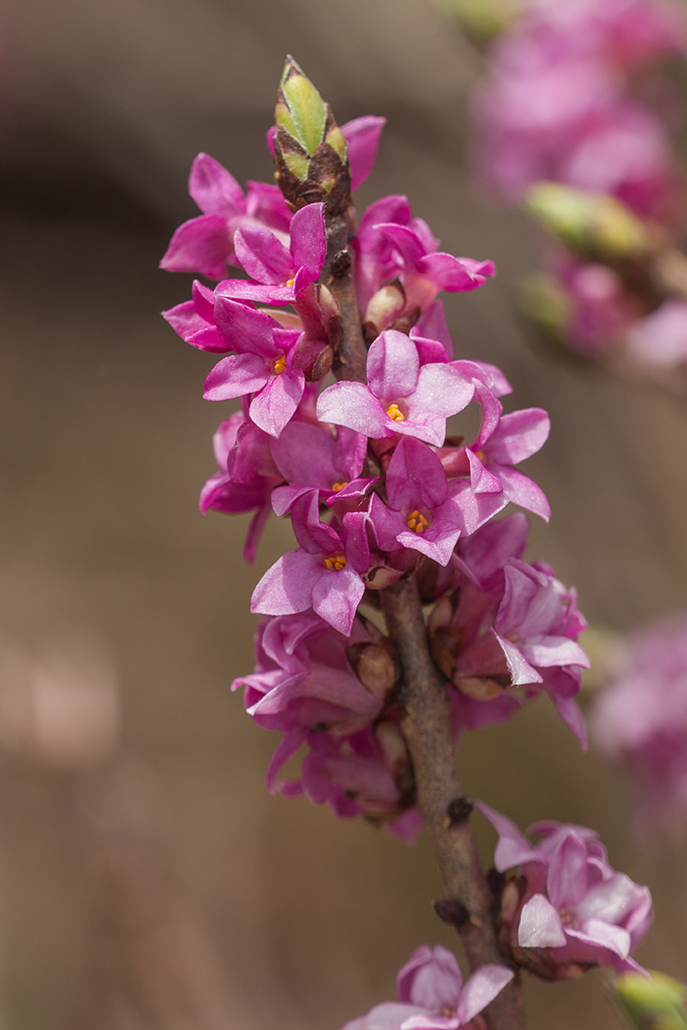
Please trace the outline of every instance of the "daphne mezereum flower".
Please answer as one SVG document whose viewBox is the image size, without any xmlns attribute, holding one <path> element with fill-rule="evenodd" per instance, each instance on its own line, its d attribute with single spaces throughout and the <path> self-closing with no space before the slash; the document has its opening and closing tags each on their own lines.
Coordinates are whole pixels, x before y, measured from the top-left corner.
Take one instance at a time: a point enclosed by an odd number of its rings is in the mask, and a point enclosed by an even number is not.
<svg viewBox="0 0 687 1030">
<path fill-rule="evenodd" d="M 340 534 L 330 524 L 320 522 L 318 490 L 314 490 L 298 499 L 291 510 L 292 525 L 300 547 L 287 552 L 265 573 L 254 590 L 251 601 L 251 612 L 272 615 L 296 614 L 311 608 L 335 629 L 346 635 L 350 634 L 357 608 L 365 589 L 361 576 L 370 566 L 370 552 L 365 533 L 360 531 L 361 521 L 356 512 L 344 514 Z"/>
<path fill-rule="evenodd" d="M 474 396 L 475 386 L 468 376 L 450 364 L 434 363 L 421 366 L 417 347 L 411 338 L 395 330 L 387 330 L 378 337 L 369 349 L 367 361 L 367 384 L 342 380 L 326 389 L 318 399 L 317 414 L 320 421 L 341 425 L 375 439 L 389 438 L 398 433 L 415 437 L 438 446 L 444 444 L 447 417 L 464 409 Z"/>
<path fill-rule="evenodd" d="M 189 179 L 189 192 L 203 214 L 184 223 L 175 231 L 167 251 L 159 264 L 168 271 L 197 272 L 214 279 L 225 278 L 227 263 L 236 263 L 233 240 L 235 231 L 241 226 L 265 226 L 286 241 L 292 214 L 278 187 L 273 184 L 249 182 L 246 195 L 234 178 L 220 163 L 202 152 L 194 159 Z"/>
<path fill-rule="evenodd" d="M 623 763 L 632 775 L 639 799 L 638 827 L 656 826 L 670 835 L 678 836 L 683 832 L 687 815 L 687 619 L 683 616 L 664 620 L 630 635 L 626 640 L 616 670 L 600 693 L 591 714 L 593 739 L 608 756 Z"/>
<path fill-rule="evenodd" d="M 439 945 L 432 949 L 425 945 L 417 949 L 397 975 L 397 1002 L 385 1002 L 375 1007 L 366 1015 L 348 1022 L 342 1030 L 456 1030 L 473 1025 L 472 1021 L 500 992 L 513 978 L 513 971 L 501 965 L 483 965 L 464 982 L 455 955 Z"/>
<path fill-rule="evenodd" d="M 593 830 L 551 821 L 532 825 L 527 832 L 541 839 L 532 845 L 512 821 L 481 802 L 475 804 L 500 835 L 494 857 L 495 867 L 501 872 L 520 866 L 520 879 L 507 881 L 502 893 L 502 920 L 515 958 L 547 979 L 564 979 L 577 976 L 591 965 L 611 966 L 620 972 L 643 971 L 630 955 L 646 935 L 652 917 L 652 900 L 648 888 L 636 884 L 625 874 L 616 872 L 608 863 L 606 851 Z"/>
</svg>

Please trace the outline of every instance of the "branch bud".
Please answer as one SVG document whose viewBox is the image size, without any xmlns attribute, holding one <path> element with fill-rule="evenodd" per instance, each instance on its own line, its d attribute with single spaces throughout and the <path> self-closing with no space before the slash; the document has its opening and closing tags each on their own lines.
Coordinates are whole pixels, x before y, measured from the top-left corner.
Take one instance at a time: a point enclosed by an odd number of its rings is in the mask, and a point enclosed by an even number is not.
<svg viewBox="0 0 687 1030">
<path fill-rule="evenodd" d="M 526 206 L 565 246 L 585 259 L 610 263 L 639 257 L 648 251 L 650 244 L 649 235 L 645 226 L 620 200 L 607 194 L 586 192 L 553 182 L 538 182 L 531 187 L 526 197 Z"/>
<path fill-rule="evenodd" d="M 394 658 L 385 645 L 368 642 L 362 642 L 347 646 L 346 652 L 348 660 L 356 676 L 371 696 L 379 700 L 383 700 L 397 682 L 399 674 Z"/>
<path fill-rule="evenodd" d="M 616 996 L 624 1013 L 637 1030 L 685 1030 L 687 1026 L 687 1011 L 685 1004 L 687 997 L 687 987 L 662 973 L 652 972 L 650 978 L 640 974 L 630 973 L 618 977 L 614 983 Z"/>
<path fill-rule="evenodd" d="M 280 84 L 275 114 L 276 131 L 275 140 L 275 178 L 289 204 L 296 209 L 313 202 L 324 202 L 329 215 L 343 215 L 350 205 L 351 180 L 345 139 L 329 107 L 292 57 L 288 56 Z"/>
<path fill-rule="evenodd" d="M 522 12 L 515 0 L 435 0 L 436 5 L 457 21 L 461 27 L 476 43 L 485 44 L 489 43 L 511 27 Z"/>
</svg>

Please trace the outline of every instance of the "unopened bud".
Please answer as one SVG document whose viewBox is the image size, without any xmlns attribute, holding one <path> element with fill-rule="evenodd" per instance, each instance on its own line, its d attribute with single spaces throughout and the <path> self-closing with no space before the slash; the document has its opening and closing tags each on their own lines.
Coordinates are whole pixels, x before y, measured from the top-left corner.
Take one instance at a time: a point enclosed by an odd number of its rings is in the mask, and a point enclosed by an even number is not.
<svg viewBox="0 0 687 1030">
<path fill-rule="evenodd" d="M 553 182 L 538 182 L 531 187 L 526 197 L 526 205 L 563 244 L 584 258 L 612 262 L 619 259 L 636 258 L 649 249 L 649 237 L 645 226 L 620 200 L 607 194 L 587 192 Z"/>
<path fill-rule="evenodd" d="M 572 305 L 570 297 L 559 281 L 553 276 L 543 273 L 534 273 L 526 278 L 519 289 L 518 304 L 520 311 L 527 321 L 533 324 L 548 341 L 560 344 L 565 341 L 567 328 L 572 318 Z"/>
<path fill-rule="evenodd" d="M 467 34 L 479 43 L 488 43 L 510 28 L 521 12 L 520 5 L 514 0 L 435 0 L 435 4 L 457 20 Z"/>
<path fill-rule="evenodd" d="M 619 976 L 614 983 L 616 996 L 624 1013 L 637 1030 L 685 1030 L 687 1026 L 687 1011 L 685 1004 L 687 997 L 687 988 L 679 982 L 661 973 L 653 972 L 648 977 L 641 974 L 630 973 Z"/>
<path fill-rule="evenodd" d="M 345 214 L 350 204 L 351 183 L 346 141 L 327 104 L 290 55 L 286 61 L 279 89 L 275 112 L 276 132 L 274 141 L 275 151 L 275 177 L 287 201 L 295 209 L 314 202 L 324 202 L 329 213 L 335 215 Z"/>
<path fill-rule="evenodd" d="M 410 757 L 405 740 L 398 725 L 388 720 L 382 720 L 376 725 L 374 732 L 385 759 L 385 763 L 392 774 L 401 795 L 405 795 L 414 789 L 414 777 Z"/>
<path fill-rule="evenodd" d="M 399 673 L 393 657 L 387 647 L 382 644 L 366 642 L 349 645 L 346 650 L 348 660 L 357 677 L 368 692 L 381 702 L 397 682 Z"/>
<path fill-rule="evenodd" d="M 404 309 L 406 302 L 405 292 L 400 282 L 395 282 L 382 287 L 374 294 L 368 304 L 363 322 L 367 338 L 374 338 L 394 323 Z"/>
<path fill-rule="evenodd" d="M 503 691 L 503 687 L 496 679 L 489 677 L 459 677 L 453 680 L 460 692 L 471 698 L 480 701 L 488 701 L 500 695 Z"/>
</svg>

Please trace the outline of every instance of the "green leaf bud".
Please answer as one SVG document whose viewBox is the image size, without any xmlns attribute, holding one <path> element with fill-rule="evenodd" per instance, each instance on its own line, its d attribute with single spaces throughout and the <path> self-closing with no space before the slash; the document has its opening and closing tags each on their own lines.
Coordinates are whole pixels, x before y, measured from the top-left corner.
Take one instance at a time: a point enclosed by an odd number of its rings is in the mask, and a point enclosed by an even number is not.
<svg viewBox="0 0 687 1030">
<path fill-rule="evenodd" d="M 538 182 L 531 187 L 526 197 L 526 206 L 567 247 L 584 258 L 610 263 L 620 260 L 639 257 L 649 249 L 649 236 L 643 223 L 618 199 L 606 194 L 590 193 L 552 182 Z"/>
<path fill-rule="evenodd" d="M 619 976 L 615 982 L 615 992 L 621 1008 L 633 1027 L 639 1030 L 687 1030 L 687 1010 L 685 1003 L 687 996 L 687 988 L 679 982 L 661 973 L 652 972 L 649 978 L 641 974 L 630 973 Z"/>
</svg>

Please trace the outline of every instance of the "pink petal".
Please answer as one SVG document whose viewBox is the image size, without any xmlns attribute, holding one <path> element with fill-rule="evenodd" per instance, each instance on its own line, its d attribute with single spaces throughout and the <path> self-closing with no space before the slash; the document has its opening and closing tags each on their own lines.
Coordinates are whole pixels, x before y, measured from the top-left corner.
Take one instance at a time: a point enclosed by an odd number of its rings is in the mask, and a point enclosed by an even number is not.
<svg viewBox="0 0 687 1030">
<path fill-rule="evenodd" d="M 348 157 L 351 173 L 351 189 L 356 190 L 367 179 L 375 163 L 381 132 L 387 120 L 382 117 L 368 115 L 349 121 L 340 127 L 346 141 L 348 152 Z"/>
<path fill-rule="evenodd" d="M 518 929 L 518 943 L 520 947 L 531 948 L 553 948 L 566 946 L 567 941 L 561 920 L 559 915 L 551 903 L 544 895 L 539 893 L 535 895 L 522 907 Z"/>
<path fill-rule="evenodd" d="M 286 371 L 278 375 L 271 376 L 262 390 L 256 395 L 251 403 L 249 411 L 252 421 L 265 432 L 274 437 L 278 436 L 293 416 L 303 395 L 305 384 L 305 377 L 301 370 L 295 369 L 290 372 Z"/>
<path fill-rule="evenodd" d="M 630 935 L 625 929 L 612 925 L 601 920 L 591 919 L 585 922 L 582 930 L 568 930 L 568 937 L 578 940 L 582 943 L 596 947 L 605 948 L 617 954 L 619 958 L 624 959 L 628 957 L 631 945 Z"/>
<path fill-rule="evenodd" d="M 323 564 L 319 556 L 313 555 L 299 548 L 286 553 L 265 573 L 253 591 L 250 608 L 250 612 L 271 615 L 293 614 L 304 611 L 311 607 L 311 597 L 314 586 L 325 571 Z"/>
<path fill-rule="evenodd" d="M 267 358 L 278 354 L 273 339 L 273 331 L 277 326 L 275 320 L 265 313 L 221 295 L 216 298 L 214 308 L 214 316 L 217 327 L 226 343 L 226 349 L 232 349 L 241 352 L 248 352 Z"/>
<path fill-rule="evenodd" d="M 502 637 L 492 628 L 491 632 L 495 636 L 503 651 L 512 680 L 513 686 L 522 686 L 530 684 L 543 682 L 542 676 L 529 664 L 520 651 L 513 643 Z"/>
<path fill-rule="evenodd" d="M 231 174 L 218 162 L 207 154 L 201 153 L 194 159 L 189 178 L 189 193 L 202 212 L 207 215 L 220 215 L 226 218 L 242 214 L 245 208 L 245 199 L 241 187 Z"/>
<path fill-rule="evenodd" d="M 480 812 L 492 825 L 499 835 L 499 840 L 494 855 L 494 864 L 498 871 L 503 872 L 529 861 L 537 860 L 536 853 L 526 838 L 512 821 L 483 802 L 477 800 L 474 805 Z"/>
<path fill-rule="evenodd" d="M 234 234 L 234 248 L 238 262 L 251 277 L 261 284 L 282 285 L 293 275 L 293 264 L 291 254 L 270 230 L 257 226 L 243 226 Z"/>
<path fill-rule="evenodd" d="M 422 366 L 417 377 L 417 386 L 409 401 L 410 417 L 425 411 L 434 413 L 446 418 L 463 410 L 473 398 L 475 391 L 474 382 L 450 364 L 436 363 Z"/>
<path fill-rule="evenodd" d="M 314 282 L 318 278 L 326 256 L 326 236 L 324 218 L 324 205 L 319 203 L 305 205 L 294 214 L 290 226 L 292 265 L 294 269 L 307 268 L 310 280 Z"/>
<path fill-rule="evenodd" d="M 219 401 L 239 397 L 262 389 L 271 377 L 262 358 L 252 354 L 243 354 L 239 355 L 231 355 L 218 362 L 205 379 L 204 399 Z"/>
<path fill-rule="evenodd" d="M 488 454 L 497 463 L 507 465 L 517 464 L 539 451 L 548 438 L 550 430 L 550 420 L 548 414 L 541 408 L 522 409 L 502 416 L 499 427 L 488 442 Z"/>
<path fill-rule="evenodd" d="M 429 447 L 413 437 L 403 437 L 395 449 L 388 466 L 386 477 L 387 495 L 391 506 L 396 509 L 413 508 L 420 506 L 431 508 L 439 506 L 447 499 L 448 487 L 445 473 L 438 457 Z"/>
<path fill-rule="evenodd" d="M 312 606 L 315 612 L 335 629 L 347 636 L 350 635 L 358 606 L 364 593 L 365 587 L 360 575 L 349 565 L 340 570 L 325 570 L 325 574 L 319 578 L 312 590 Z"/>
<path fill-rule="evenodd" d="M 504 966 L 492 964 L 487 964 L 482 966 L 468 978 L 461 991 L 456 1008 L 456 1015 L 459 1021 L 459 1026 L 469 1022 L 487 1006 L 514 977 L 514 972 Z"/>
<path fill-rule="evenodd" d="M 553 905 L 560 909 L 574 906 L 583 899 L 588 883 L 588 873 L 587 864 L 588 854 L 585 842 L 573 829 L 563 836 L 550 861 L 547 877 L 547 891 Z"/>
<path fill-rule="evenodd" d="M 381 403 L 363 383 L 340 381 L 327 388 L 320 396 L 317 402 L 317 417 L 320 422 L 331 423 L 349 428 L 357 432 L 376 439 L 394 435 L 393 430 L 388 427 L 389 420 Z"/>
<path fill-rule="evenodd" d="M 170 271 L 181 272 L 200 273 L 214 279 L 220 279 L 226 275 L 226 259 L 233 253 L 232 238 L 226 218 L 212 214 L 192 219 L 182 224 L 174 233 L 167 250 L 160 263 L 160 267 Z"/>
<path fill-rule="evenodd" d="M 415 345 L 409 337 L 395 330 L 388 330 L 379 335 L 369 349 L 367 363 L 367 375 L 369 388 L 375 396 L 384 401 L 396 401 L 413 393 L 417 386 L 420 367 L 419 358 Z"/>
<path fill-rule="evenodd" d="M 547 522 L 550 518 L 551 510 L 545 494 L 537 484 L 518 470 L 508 466 L 496 465 L 495 463 L 491 465 L 491 472 L 498 476 L 508 500 L 536 514 Z"/>
</svg>

